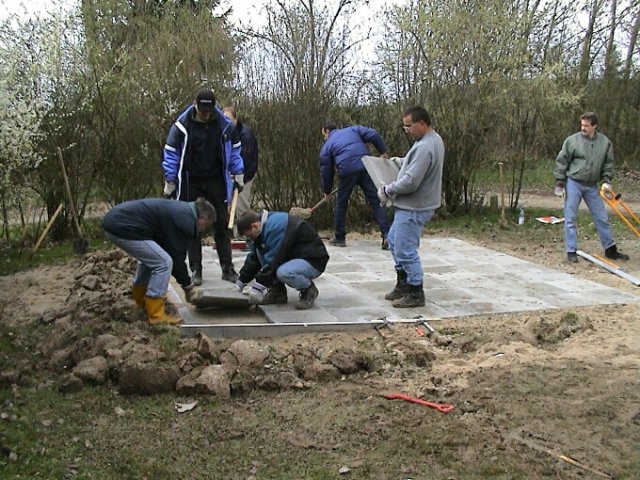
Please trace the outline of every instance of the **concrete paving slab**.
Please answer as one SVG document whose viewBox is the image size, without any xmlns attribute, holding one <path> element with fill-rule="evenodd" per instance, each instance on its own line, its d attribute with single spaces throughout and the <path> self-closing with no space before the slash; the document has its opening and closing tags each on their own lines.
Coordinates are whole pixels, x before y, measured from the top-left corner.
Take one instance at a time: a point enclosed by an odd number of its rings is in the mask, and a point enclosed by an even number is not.
<svg viewBox="0 0 640 480">
<path fill-rule="evenodd" d="M 268 330 L 273 327 L 273 335 L 279 335 L 311 331 L 309 326 L 313 325 L 313 331 L 337 330 L 381 319 L 410 319 L 418 317 L 433 320 L 484 314 L 542 310 L 640 301 L 640 297 L 587 280 L 452 238 L 427 237 L 422 239 L 420 251 L 425 273 L 424 281 L 427 303 L 424 307 L 409 309 L 395 309 L 383 296 L 396 284 L 392 258 L 388 251 L 381 250 L 379 242 L 347 240 L 347 248 L 326 246 L 331 256 L 326 272 L 315 281 L 320 293 L 313 308 L 301 311 L 294 308 L 299 293 L 288 287 L 288 304 L 236 309 L 198 309 L 183 303 L 179 309 L 190 334 L 198 330 L 221 336 L 269 336 Z M 203 253 L 203 291 L 220 295 L 221 301 L 237 301 L 240 294 L 233 291 L 233 284 L 220 280 L 221 271 L 215 250 L 205 246 Z M 234 263 L 238 271 L 242 265 L 247 252 L 233 250 Z M 176 287 L 176 298 L 180 301 L 181 290 Z M 241 334 L 238 324 L 244 324 L 246 328 Z"/>
</svg>

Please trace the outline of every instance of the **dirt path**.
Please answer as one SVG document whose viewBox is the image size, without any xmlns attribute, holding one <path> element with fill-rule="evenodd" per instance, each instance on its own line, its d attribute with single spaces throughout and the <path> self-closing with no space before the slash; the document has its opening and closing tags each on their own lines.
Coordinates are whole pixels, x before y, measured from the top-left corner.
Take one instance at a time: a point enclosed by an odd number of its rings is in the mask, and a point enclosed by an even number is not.
<svg viewBox="0 0 640 480">
<path fill-rule="evenodd" d="M 553 195 L 543 195 L 535 193 L 526 193 L 521 195 L 520 199 L 521 199 L 520 203 L 525 207 L 546 208 L 553 210 L 562 210 L 563 206 L 563 200 Z M 640 201 L 634 196 L 629 196 L 628 200 L 624 197 L 621 198 L 627 206 L 637 215 L 640 214 Z M 587 210 L 586 204 L 582 202 L 579 209 Z"/>
</svg>

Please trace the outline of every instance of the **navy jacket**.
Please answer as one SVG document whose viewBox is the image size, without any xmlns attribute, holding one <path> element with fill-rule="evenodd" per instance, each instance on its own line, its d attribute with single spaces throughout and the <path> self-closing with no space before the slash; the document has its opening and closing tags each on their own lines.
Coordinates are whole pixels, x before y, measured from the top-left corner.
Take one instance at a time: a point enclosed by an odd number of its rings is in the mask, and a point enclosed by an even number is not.
<svg viewBox="0 0 640 480">
<path fill-rule="evenodd" d="M 245 124 L 238 120 L 236 127 L 239 133 L 241 142 L 241 155 L 244 162 L 244 181 L 248 182 L 252 180 L 256 173 L 258 168 L 258 156 L 259 152 L 257 139 L 251 129 Z"/>
<path fill-rule="evenodd" d="M 196 209 L 194 202 L 178 202 L 173 200 L 158 198 L 149 198 L 124 202 L 113 207 L 103 218 L 102 227 L 105 231 L 116 237 L 129 240 L 151 240 L 155 242 L 170 255 L 173 261 L 172 274 L 182 286 L 188 286 L 191 282 L 185 262 L 188 242 L 198 237 Z"/>
<path fill-rule="evenodd" d="M 284 212 L 270 212 L 264 211 L 262 215 L 262 231 L 253 244 L 251 249 L 239 274 L 239 278 L 243 283 L 247 283 L 254 279 L 259 283 L 266 286 L 272 286 L 278 267 L 291 259 L 304 259 L 320 272 L 324 272 L 329 259 L 328 253 L 324 244 L 313 227 L 308 222 Z"/>
<path fill-rule="evenodd" d="M 342 177 L 363 172 L 365 168 L 361 160 L 363 156 L 370 154 L 367 144 L 372 142 L 380 154 L 386 153 L 388 149 L 382 138 L 375 129 L 358 125 L 336 129 L 330 131 L 327 139 L 320 150 L 320 167 L 323 192 L 327 194 L 331 192 L 333 185 L 334 170 L 338 170 L 338 176 Z"/>
</svg>

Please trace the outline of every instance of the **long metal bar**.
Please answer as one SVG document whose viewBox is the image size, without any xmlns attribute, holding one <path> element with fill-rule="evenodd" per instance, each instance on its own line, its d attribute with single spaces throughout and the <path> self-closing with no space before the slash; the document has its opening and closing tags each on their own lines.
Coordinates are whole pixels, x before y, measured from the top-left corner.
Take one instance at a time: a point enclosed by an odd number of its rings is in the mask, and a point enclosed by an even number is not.
<svg viewBox="0 0 640 480">
<path fill-rule="evenodd" d="M 194 337 L 200 332 L 210 337 L 237 338 L 272 337 L 303 333 L 341 331 L 366 331 L 383 325 L 404 324 L 414 324 L 418 325 L 426 323 L 425 317 L 406 319 L 376 319 L 368 321 L 352 322 L 328 322 L 308 323 L 302 322 L 280 323 L 224 324 L 184 324 L 180 326 L 182 334 L 187 337 Z M 440 320 L 435 317 L 428 320 Z"/>
<path fill-rule="evenodd" d="M 591 255 L 579 250 L 575 253 L 579 256 L 591 262 L 620 277 L 630 282 L 636 286 L 640 286 L 640 280 L 636 278 L 617 268 L 615 268 L 608 264 L 599 260 Z"/>
</svg>

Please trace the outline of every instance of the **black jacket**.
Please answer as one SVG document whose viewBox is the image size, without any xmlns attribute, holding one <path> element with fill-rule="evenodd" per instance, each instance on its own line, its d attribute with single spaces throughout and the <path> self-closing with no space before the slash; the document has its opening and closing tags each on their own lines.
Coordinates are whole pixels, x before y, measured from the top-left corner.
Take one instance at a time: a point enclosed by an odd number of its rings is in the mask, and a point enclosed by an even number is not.
<svg viewBox="0 0 640 480">
<path fill-rule="evenodd" d="M 194 202 L 186 202 L 157 198 L 149 198 L 124 202 L 113 207 L 105 216 L 102 222 L 102 228 L 113 236 L 129 240 L 152 240 L 170 255 L 173 261 L 172 274 L 182 286 L 187 286 L 191 282 L 185 262 L 188 242 L 198 237 L 196 209 Z"/>
<path fill-rule="evenodd" d="M 259 152 L 257 139 L 251 129 L 245 124 L 238 120 L 236 128 L 239 133 L 242 146 L 241 147 L 241 154 L 244 164 L 244 181 L 248 182 L 252 180 L 256 173 L 258 168 L 258 154 Z"/>
</svg>

